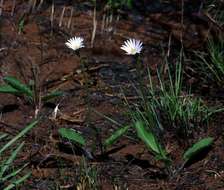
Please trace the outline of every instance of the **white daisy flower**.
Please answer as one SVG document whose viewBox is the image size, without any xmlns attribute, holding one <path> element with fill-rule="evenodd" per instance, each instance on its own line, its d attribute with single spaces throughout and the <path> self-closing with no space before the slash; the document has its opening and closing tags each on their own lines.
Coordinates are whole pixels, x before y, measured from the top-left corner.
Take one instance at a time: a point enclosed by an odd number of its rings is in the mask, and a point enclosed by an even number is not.
<svg viewBox="0 0 224 190">
<path fill-rule="evenodd" d="M 141 41 L 139 40 L 133 39 L 129 39 L 128 41 L 127 39 L 121 47 L 121 49 L 125 51 L 126 53 L 126 54 L 130 55 L 134 55 L 138 53 L 138 54 L 140 53 L 142 49 L 142 45 L 143 45 Z"/>
<path fill-rule="evenodd" d="M 70 39 L 64 44 L 67 46 L 67 47 L 73 49 L 75 51 L 79 49 L 84 47 L 83 41 L 85 40 L 81 37 L 74 37 Z"/>
</svg>

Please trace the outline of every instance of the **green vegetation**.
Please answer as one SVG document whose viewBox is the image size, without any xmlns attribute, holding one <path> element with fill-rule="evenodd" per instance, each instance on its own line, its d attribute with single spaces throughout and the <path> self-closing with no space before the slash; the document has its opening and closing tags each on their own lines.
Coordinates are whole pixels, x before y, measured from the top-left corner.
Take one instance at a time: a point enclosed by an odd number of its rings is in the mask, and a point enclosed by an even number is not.
<svg viewBox="0 0 224 190">
<path fill-rule="evenodd" d="M 31 87 L 23 83 L 14 77 L 10 76 L 8 76 L 3 78 L 4 82 L 5 80 L 6 85 L 4 85 L 0 86 L 0 93 L 5 93 L 14 95 L 18 96 L 22 96 L 31 103 L 34 104 L 37 93 L 35 91 L 33 86 L 31 86 Z M 54 91 L 40 97 L 41 99 L 41 101 L 46 102 L 51 100 L 62 95 L 63 93 L 58 91 Z"/>
<path fill-rule="evenodd" d="M 211 148 L 213 144 L 220 143 L 220 141 L 215 141 L 218 132 L 211 133 L 207 128 L 215 119 L 216 114 L 224 111 L 222 99 L 215 100 L 215 106 L 200 93 L 200 84 L 195 92 L 191 86 L 187 86 L 185 68 L 191 68 L 193 72 L 196 66 L 199 83 L 207 84 L 214 91 L 218 90 L 223 91 L 224 83 L 224 40 L 220 30 L 223 31 L 224 13 L 219 7 L 217 1 L 200 2 L 201 6 L 197 3 L 197 13 L 185 9 L 183 0 L 181 10 L 171 2 L 165 1 L 157 2 L 150 7 L 144 10 L 144 15 L 138 15 L 138 7 L 136 7 L 136 13 L 129 15 L 130 9 L 140 5 L 131 0 L 107 0 L 98 2 L 94 0 L 94 9 L 91 13 L 92 6 L 88 1 L 78 6 L 51 2 L 44 5 L 43 10 L 39 9 L 40 15 L 31 17 L 27 12 L 21 17 L 16 16 L 12 23 L 18 23 L 13 27 L 7 24 L 7 29 L 18 31 L 20 35 L 15 37 L 15 43 L 11 43 L 2 37 L 3 44 L 1 50 L 1 57 L 6 56 L 23 45 L 30 35 L 23 34 L 24 26 L 28 21 L 39 20 L 29 27 L 38 26 L 32 32 L 40 38 L 40 42 L 36 41 L 35 36 L 29 41 L 35 49 L 34 54 L 41 48 L 41 65 L 33 65 L 33 80 L 28 83 L 24 83 L 12 76 L 6 76 L 2 78 L 4 83 L 0 87 L 0 93 L 13 95 L 22 99 L 26 108 L 35 107 L 35 118 L 40 119 L 40 111 L 44 122 L 50 133 L 49 139 L 37 144 L 44 147 L 44 151 L 49 142 L 55 150 L 46 150 L 47 155 L 38 162 L 37 167 L 46 161 L 50 161 L 55 169 L 59 170 L 59 175 L 64 184 L 57 183 L 57 189 L 97 190 L 102 188 L 99 183 L 101 167 L 95 165 L 103 162 L 117 168 L 117 163 L 121 164 L 121 168 L 115 169 L 119 177 L 126 172 L 127 167 L 132 164 L 143 173 L 145 163 L 152 168 L 142 175 L 144 179 L 160 179 L 158 173 L 162 173 L 168 181 L 179 174 L 181 170 Z M 33 173 L 28 169 L 29 163 L 15 164 L 26 143 L 22 138 L 37 125 L 39 120 L 35 120 L 13 137 L 7 133 L 0 133 L 0 190 L 18 189 Z M 65 62 L 66 68 L 61 70 L 61 66 L 54 74 L 59 76 L 53 76 L 53 86 L 59 89 L 63 87 L 68 91 L 68 96 L 58 103 L 54 111 L 54 118 L 48 121 L 51 110 L 56 105 L 48 103 L 55 98 L 60 97 L 64 94 L 59 91 L 42 92 L 37 70 L 41 67 L 41 71 L 49 68 L 40 66 L 58 58 L 61 64 Z M 190 63 L 186 61 L 184 41 L 192 36 L 196 37 L 203 34 L 203 41 L 209 32 L 204 26 L 216 25 L 215 30 L 211 32 L 219 35 L 209 38 L 205 45 L 205 50 L 195 51 Z M 131 66 L 126 68 L 128 73 L 124 78 L 133 80 L 133 84 L 127 83 L 127 91 L 136 90 L 136 93 L 132 93 L 130 99 L 124 92 L 121 97 L 116 88 L 123 85 L 123 76 L 114 74 L 122 67 L 110 68 L 115 64 L 122 63 L 120 50 L 134 62 L 135 70 Z M 156 51 L 157 56 L 163 59 L 162 63 L 151 65 L 146 70 L 144 66 L 152 62 L 142 63 L 149 58 L 142 55 L 142 52 L 151 53 L 151 47 L 157 49 L 153 38 L 163 43 L 169 37 L 168 46 L 161 44 L 168 49 L 166 57 Z M 107 103 L 109 95 L 115 98 L 116 113 L 123 117 L 120 123 L 102 113 L 97 112 L 93 107 L 96 99 L 97 108 L 99 102 L 105 101 L 107 107 L 106 111 L 114 113 Z M 80 33 L 81 37 L 73 37 L 64 44 L 80 59 L 78 65 L 76 57 L 74 67 L 67 66 L 69 55 L 64 55 L 60 48 L 63 47 L 60 40 L 68 37 L 74 32 Z M 117 126 L 111 131 L 98 127 L 98 122 L 92 121 L 92 111 Z M 93 26 L 91 44 L 88 40 L 91 26 L 82 34 L 83 28 L 93 16 Z M 29 1 L 32 14 L 45 1 Z M 133 155 L 129 155 L 129 143 L 138 144 L 141 150 L 137 150 Z M 181 51 L 177 57 L 172 49 L 179 39 L 178 45 L 181 45 Z M 187 28 L 192 20 L 203 21 L 202 27 L 198 29 L 196 24 Z M 78 28 L 73 18 L 81 16 L 83 26 Z M 95 50 L 91 49 L 89 45 L 94 48 L 94 39 L 98 37 L 102 37 L 97 45 Z M 103 90 L 102 96 L 98 99 L 90 94 Z M 0 120 L 7 128 L 8 126 L 3 120 L 7 111 L 0 115 Z M 121 39 L 126 39 L 119 50 L 115 50 Z M 175 15 L 181 15 L 181 19 L 171 22 L 171 18 Z M 138 33 L 145 43 L 133 38 Z M 153 15 L 145 19 L 146 11 L 150 10 Z M 126 18 L 133 18 L 135 24 L 128 21 L 121 23 Z M 124 154 L 119 152 L 123 145 L 127 147 Z M 78 170 L 69 172 L 67 168 L 73 166 Z M 120 147 L 114 145 L 120 143 L 122 139 L 127 137 Z M 145 153 L 149 153 L 150 159 L 145 161 Z M 152 39 L 144 39 L 147 34 L 152 35 Z M 101 44 L 106 46 L 110 43 L 112 47 L 97 47 Z M 63 17 L 68 23 L 65 31 Z M 189 13 L 193 17 L 190 19 L 184 19 Z M 124 107 L 120 108 L 119 100 L 123 101 Z M 80 127 L 86 128 L 81 132 L 75 129 Z M 166 14 L 178 9 L 177 14 Z M 165 8 L 160 14 L 159 10 L 160 5 Z M 184 35 L 189 31 L 193 33 L 189 37 Z M 45 20 L 45 16 L 44 10 L 46 10 L 49 17 Z M 23 106 L 19 106 L 19 115 L 23 110 Z M 2 0 L 1 13 L 5 9 Z M 50 50 L 45 53 L 44 51 L 53 47 L 54 52 Z M 6 69 L 1 74 L 12 72 Z M 178 154 L 172 150 L 180 148 Z M 66 175 L 73 176 L 72 180 L 68 179 Z M 7 60 L 14 60 L 11 54 Z M 136 34 L 131 30 L 137 27 Z M 78 8 L 86 11 L 84 15 Z M 115 88 L 116 94 L 110 94 Z M 69 107 L 63 110 L 63 104 Z M 26 119 L 32 116 L 24 114 Z M 164 12 L 169 18 L 164 19 Z M 53 24 L 59 20 L 60 25 Z M 101 134 L 104 129 L 107 135 Z M 125 181 L 123 189 L 127 189 Z M 126 29 L 130 36 L 124 33 Z M 112 54 L 109 60 L 107 54 Z M 114 84 L 116 80 L 122 83 Z M 43 107 L 46 102 L 49 107 Z M 51 30 L 51 37 L 47 34 Z M 74 101 L 81 101 L 74 105 Z M 72 106 L 79 107 L 72 110 Z M 114 12 L 119 14 L 114 17 Z M 4 105 L 2 110 L 9 105 Z M 64 111 L 71 112 L 67 115 Z M 77 69 L 80 63 L 81 69 Z M 50 73 L 44 73 L 44 77 Z M 57 112 L 61 117 L 57 118 Z M 146 22 L 147 28 L 143 27 Z M 115 190 L 120 188 L 116 185 Z M 192 54 L 193 50 L 187 52 Z M 161 23 L 157 21 L 163 19 Z M 86 47 L 86 52 L 82 54 Z M 166 141 L 171 138 L 171 142 Z M 151 167 L 155 163 L 155 168 Z"/>
<path fill-rule="evenodd" d="M 202 76 L 206 77 L 207 81 L 211 81 L 221 87 L 223 86 L 224 82 L 224 51 L 223 53 L 224 45 L 224 41 L 221 39 L 217 40 L 211 39 L 209 39 L 207 44 L 206 51 L 207 52 L 200 52 L 198 51 L 194 53 L 196 54 L 198 59 L 197 58 L 196 66 L 202 75 Z"/>
<path fill-rule="evenodd" d="M 161 144 L 160 144 L 155 136 L 152 131 L 146 129 L 143 122 L 142 121 L 138 121 L 135 123 L 135 127 L 137 132 L 138 137 L 144 142 L 149 149 L 155 156 L 155 157 L 157 160 L 161 160 L 163 161 L 168 165 L 170 161 L 168 157 L 167 158 L 167 153 L 165 149 L 163 148 L 162 148 Z"/>
<path fill-rule="evenodd" d="M 82 135 L 76 132 L 74 131 L 76 130 L 71 129 L 61 128 L 59 129 L 59 133 L 63 138 L 67 138 L 66 139 L 75 143 L 77 143 L 82 146 L 85 146 L 86 145 L 86 141 Z"/>
<path fill-rule="evenodd" d="M 211 146 L 213 142 L 213 138 L 209 137 L 207 138 L 205 138 L 201 140 L 196 143 L 191 147 L 184 153 L 183 158 L 185 161 L 186 162 L 190 161 L 191 159 L 195 158 L 196 155 L 199 155 L 197 154 L 206 148 L 210 147 Z"/>
<path fill-rule="evenodd" d="M 176 131 L 180 135 L 185 138 L 195 130 L 198 126 L 204 122 L 208 122 L 209 118 L 215 113 L 223 111 L 223 108 L 215 108 L 217 107 L 209 108 L 203 103 L 202 99 L 191 94 L 189 90 L 183 89 L 183 85 L 182 62 L 180 61 L 175 64 L 176 66 L 172 72 L 170 65 L 166 61 L 163 68 L 167 68 L 167 76 L 161 73 L 161 70 L 157 70 L 157 74 L 158 84 L 152 81 L 150 70 L 148 70 L 149 75 L 149 85 L 146 89 L 145 86 L 140 86 L 138 90 L 136 86 L 136 88 L 140 97 L 140 101 L 138 104 L 130 105 L 127 100 L 125 104 L 129 105 L 130 113 L 131 118 L 135 121 L 141 120 L 148 126 L 159 133 L 165 130 L 169 130 Z"/>
<path fill-rule="evenodd" d="M 79 176 L 77 180 L 78 181 L 77 186 L 76 188 L 82 190 L 87 189 L 96 190 L 100 189 L 100 187 L 98 177 L 97 168 L 95 166 L 91 166 L 87 164 L 86 160 L 83 158 L 80 164 L 80 167 Z"/>
<path fill-rule="evenodd" d="M 21 167 L 20 168 L 16 168 L 13 163 L 15 160 L 18 154 L 24 146 L 24 142 L 19 142 L 19 140 L 33 128 L 37 125 L 38 121 L 34 121 L 26 127 L 18 134 L 10 140 L 2 147 L 0 149 L 0 188 L 4 190 L 8 190 L 17 188 L 17 187 L 25 181 L 31 174 L 31 172 L 26 172 L 26 174 L 21 177 L 19 176 L 22 171 L 27 167 L 27 164 L 25 164 Z M 5 133 L 4 133 L 0 135 L 0 142 L 6 139 L 9 135 Z M 10 155 L 6 157 L 4 154 L 6 151 L 10 151 Z M 13 146 L 15 145 L 16 147 Z"/>
<path fill-rule="evenodd" d="M 113 9 L 118 9 L 123 7 L 124 6 L 128 7 L 129 8 L 133 7 L 132 6 L 132 1 L 134 0 L 107 0 L 107 5 Z"/>
</svg>

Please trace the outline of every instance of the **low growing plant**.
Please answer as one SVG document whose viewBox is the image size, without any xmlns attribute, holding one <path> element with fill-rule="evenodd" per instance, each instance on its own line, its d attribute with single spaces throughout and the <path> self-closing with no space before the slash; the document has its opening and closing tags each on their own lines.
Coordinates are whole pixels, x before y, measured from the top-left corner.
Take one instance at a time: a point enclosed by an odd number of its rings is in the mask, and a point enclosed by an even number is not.
<svg viewBox="0 0 224 190">
<path fill-rule="evenodd" d="M 155 156 L 155 157 L 157 160 L 161 160 L 167 165 L 171 164 L 170 163 L 170 159 L 167 157 L 167 153 L 166 151 L 161 145 L 154 134 L 153 133 L 149 128 L 147 130 L 145 127 L 143 122 L 141 121 L 137 121 L 135 124 L 135 128 L 137 132 L 138 137 L 144 142 L 149 149 Z"/>
<path fill-rule="evenodd" d="M 151 152 L 152 152 L 155 157 L 156 160 L 160 160 L 164 162 L 166 168 L 168 173 L 172 177 L 178 174 L 186 165 L 188 163 L 197 157 L 202 151 L 211 146 L 213 142 L 213 138 L 210 137 L 204 138 L 195 143 L 185 151 L 182 157 L 183 161 L 182 165 L 175 170 L 171 170 L 172 161 L 169 157 L 169 156 L 165 148 L 163 148 L 161 144 L 158 140 L 154 133 L 149 130 L 145 129 L 144 122 L 138 120 L 135 124 L 135 129 L 136 127 L 138 137 L 142 140 L 149 150 Z"/>
<path fill-rule="evenodd" d="M 95 156 L 93 150 L 90 151 L 86 149 L 87 141 L 85 137 L 80 133 L 77 131 L 73 129 L 65 128 L 60 128 L 59 131 L 60 136 L 65 139 L 71 142 L 71 143 L 75 143 L 78 146 L 82 148 L 85 157 L 86 157 L 89 159 L 94 159 Z M 121 127 L 113 132 L 110 136 L 103 141 L 102 146 L 104 146 L 99 148 L 102 150 L 104 151 L 100 153 L 103 154 L 107 151 L 109 147 L 116 143 L 117 140 L 127 133 L 127 132 L 130 127 L 131 126 L 123 126 L 125 127 Z"/>
<path fill-rule="evenodd" d="M 133 128 L 135 129 L 135 133 L 139 138 L 146 146 L 150 152 L 154 155 L 156 160 L 159 160 L 163 162 L 165 167 L 168 174 L 172 177 L 178 174 L 186 165 L 188 163 L 199 155 L 202 151 L 211 146 L 213 142 L 213 138 L 210 137 L 204 138 L 200 140 L 192 145 L 184 152 L 182 157 L 183 161 L 181 166 L 176 168 L 176 170 L 170 168 L 173 164 L 172 159 L 171 161 L 170 156 L 164 147 L 158 139 L 158 138 L 151 129 L 153 129 L 153 126 L 146 126 L 147 124 L 140 120 L 134 123 Z M 91 159 L 95 159 L 93 152 L 87 152 L 85 148 L 86 144 L 86 141 L 82 134 L 72 129 L 61 128 L 60 130 L 59 128 L 59 133 L 62 137 L 79 146 L 84 150 L 84 154 L 86 158 Z M 126 134 L 128 129 L 132 126 L 123 126 L 125 127 L 120 127 L 116 130 L 106 139 L 105 139 L 103 144 L 105 149 L 103 150 L 106 150 L 125 134 Z"/>
<path fill-rule="evenodd" d="M 34 86 L 27 85 L 23 83 L 19 80 L 14 77 L 10 76 L 6 76 L 8 77 L 4 77 L 3 79 L 6 84 L 0 86 L 0 93 L 4 93 L 11 94 L 16 96 L 25 98 L 28 102 L 32 104 L 36 107 L 39 107 L 39 105 L 35 105 L 36 104 L 40 104 L 38 103 L 43 102 L 47 102 L 53 99 L 62 95 L 63 95 L 63 93 L 59 91 L 57 91 L 51 92 L 40 97 L 40 101 L 41 102 L 37 102 L 36 103 L 36 99 L 39 99 L 39 97 L 35 97 L 39 95 L 39 94 L 36 93 L 33 87 Z"/>
</svg>

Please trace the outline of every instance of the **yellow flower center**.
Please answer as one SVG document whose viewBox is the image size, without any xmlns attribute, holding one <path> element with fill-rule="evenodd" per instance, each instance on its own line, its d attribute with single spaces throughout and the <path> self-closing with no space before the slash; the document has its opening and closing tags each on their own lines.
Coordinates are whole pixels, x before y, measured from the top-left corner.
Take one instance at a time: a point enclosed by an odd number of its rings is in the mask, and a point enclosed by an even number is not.
<svg viewBox="0 0 224 190">
<path fill-rule="evenodd" d="M 135 54 L 136 52 L 135 48 L 131 48 L 131 52 L 130 50 L 131 54 Z"/>
</svg>

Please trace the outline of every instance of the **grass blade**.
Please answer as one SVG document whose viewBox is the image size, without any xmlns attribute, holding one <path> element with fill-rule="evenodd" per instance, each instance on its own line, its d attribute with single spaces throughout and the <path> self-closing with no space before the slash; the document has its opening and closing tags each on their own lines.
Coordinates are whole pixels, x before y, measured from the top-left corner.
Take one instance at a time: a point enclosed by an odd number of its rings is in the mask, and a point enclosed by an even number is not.
<svg viewBox="0 0 224 190">
<path fill-rule="evenodd" d="M 0 174 L 0 179 L 2 178 L 6 170 L 9 168 L 16 157 L 18 153 L 22 148 L 24 144 L 24 142 L 22 143 L 16 148 L 5 162 L 5 164 L 4 162 L 2 167 L 1 165 Z"/>
<path fill-rule="evenodd" d="M 36 120 L 34 121 L 27 126 L 17 135 L 7 143 L 0 149 L 0 156 L 2 152 L 3 152 L 8 148 L 20 138 L 23 136 L 30 130 L 37 125 L 38 121 L 39 120 Z"/>
<path fill-rule="evenodd" d="M 1 179 L 2 182 L 4 182 L 16 176 L 22 171 L 23 171 L 23 169 L 29 164 L 25 164 L 23 167 L 18 169 L 7 175 L 2 178 Z"/>
<path fill-rule="evenodd" d="M 30 171 L 29 173 L 18 179 L 10 183 L 12 184 L 9 185 L 5 188 L 2 190 L 10 190 L 14 188 L 23 182 L 29 177 L 30 177 L 31 173 Z"/>
<path fill-rule="evenodd" d="M 114 132 L 113 133 L 110 137 L 105 140 L 104 143 L 103 143 L 105 147 L 111 146 L 113 144 L 123 135 L 127 132 L 130 126 L 126 126 L 124 127 L 123 127 L 119 129 Z"/>
<path fill-rule="evenodd" d="M 111 122 L 111 123 L 116 125 L 120 127 L 122 127 L 122 125 L 116 121 L 109 117 L 101 113 L 94 109 L 93 111 L 98 115 L 106 119 Z"/>
<path fill-rule="evenodd" d="M 2 134 L 0 134 L 0 140 L 1 140 L 8 136 L 8 134 L 4 133 Z"/>
<path fill-rule="evenodd" d="M 42 97 L 42 101 L 45 102 L 49 101 L 50 100 L 63 95 L 63 92 L 59 91 L 56 91 L 52 92 Z"/>
</svg>

